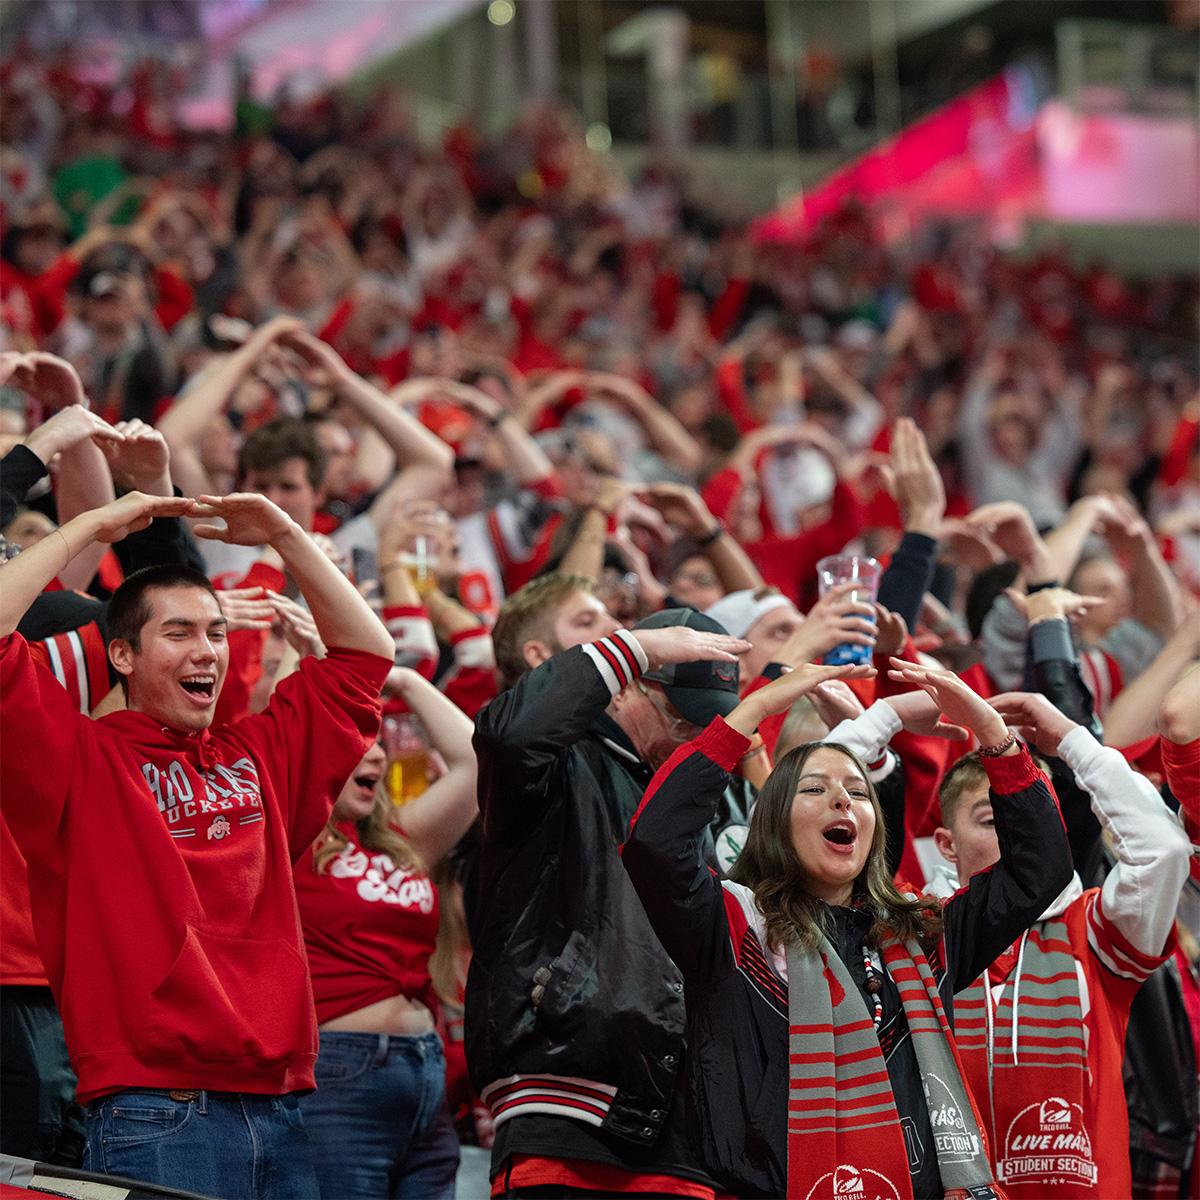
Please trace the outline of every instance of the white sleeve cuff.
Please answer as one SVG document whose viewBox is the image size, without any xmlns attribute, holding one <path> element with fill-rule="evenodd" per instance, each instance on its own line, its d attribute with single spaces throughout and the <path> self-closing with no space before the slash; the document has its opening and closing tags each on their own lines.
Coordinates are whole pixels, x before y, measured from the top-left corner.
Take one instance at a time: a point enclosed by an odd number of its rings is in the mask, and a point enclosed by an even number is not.
<svg viewBox="0 0 1200 1200">
<path fill-rule="evenodd" d="M 635 637 L 622 629 L 618 629 L 611 635 L 596 642 L 582 646 L 582 650 L 598 669 L 611 695 L 615 696 L 648 669 L 648 659 Z"/>
<path fill-rule="evenodd" d="M 857 717 L 841 721 L 823 740 L 839 743 L 854 751 L 869 765 L 877 763 L 893 736 L 902 729 L 902 724 L 895 710 L 883 700 L 879 700 Z"/>
</svg>

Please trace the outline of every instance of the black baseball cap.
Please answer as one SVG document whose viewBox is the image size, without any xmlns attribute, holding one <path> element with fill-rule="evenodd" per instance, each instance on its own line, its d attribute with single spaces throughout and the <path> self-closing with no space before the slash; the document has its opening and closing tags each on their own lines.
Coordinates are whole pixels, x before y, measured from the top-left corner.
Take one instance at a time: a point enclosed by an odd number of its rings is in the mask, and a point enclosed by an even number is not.
<svg viewBox="0 0 1200 1200">
<path fill-rule="evenodd" d="M 682 664 L 668 664 L 642 675 L 643 680 L 660 684 L 673 707 L 688 721 L 701 728 L 706 727 L 715 716 L 728 716 L 740 701 L 738 662 L 696 661 Z M 728 632 L 720 623 L 693 608 L 681 607 L 663 610 L 639 621 L 633 629 L 655 629 L 684 626 L 700 631 L 724 635 Z"/>
</svg>

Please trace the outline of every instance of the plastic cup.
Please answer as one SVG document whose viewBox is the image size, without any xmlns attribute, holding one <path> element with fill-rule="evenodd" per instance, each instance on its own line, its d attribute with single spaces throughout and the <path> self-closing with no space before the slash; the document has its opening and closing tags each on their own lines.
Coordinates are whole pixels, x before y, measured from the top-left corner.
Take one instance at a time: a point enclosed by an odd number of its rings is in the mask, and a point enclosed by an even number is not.
<svg viewBox="0 0 1200 1200">
<path fill-rule="evenodd" d="M 427 788 L 429 758 L 428 743 L 423 726 L 414 713 L 387 714 L 383 720 L 383 745 L 389 759 L 386 776 L 388 789 L 393 805 L 400 806 L 419 795 Z"/>
<path fill-rule="evenodd" d="M 823 557 L 817 564 L 819 594 L 823 597 L 836 586 L 853 581 L 861 581 L 862 586 L 847 594 L 847 598 L 857 603 L 873 604 L 877 596 L 881 570 L 879 563 L 871 557 L 847 554 Z M 843 642 L 824 654 L 823 662 L 828 665 L 868 664 L 872 661 L 873 647 Z"/>
<path fill-rule="evenodd" d="M 417 592 L 421 595 L 428 595 L 437 585 L 433 550 L 430 538 L 424 535 L 414 535 L 400 556 L 400 561 L 408 571 Z"/>
</svg>

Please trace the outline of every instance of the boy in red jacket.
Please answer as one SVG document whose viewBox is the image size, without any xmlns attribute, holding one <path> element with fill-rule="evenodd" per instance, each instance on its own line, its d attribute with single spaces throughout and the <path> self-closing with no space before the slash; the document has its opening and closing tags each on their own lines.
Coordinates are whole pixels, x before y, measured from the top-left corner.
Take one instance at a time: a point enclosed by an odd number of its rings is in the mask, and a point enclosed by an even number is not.
<svg viewBox="0 0 1200 1200">
<path fill-rule="evenodd" d="M 1146 778 L 1135 773 L 1117 750 L 1101 746 L 1087 729 L 1066 718 L 1045 696 L 1012 692 L 991 700 L 992 705 L 1046 754 L 1062 759 L 1091 797 L 1093 811 L 1110 834 L 1117 862 L 1101 888 L 1083 889 L 1077 875 L 1036 924 L 977 981 L 954 998 L 955 1033 L 966 1076 L 988 1129 L 998 1180 L 1011 1200 L 1130 1196 L 1129 1118 L 1121 1072 L 1130 1006 L 1141 984 L 1173 952 L 1175 910 L 1187 875 L 1190 844 L 1181 825 Z M 934 835 L 940 851 L 957 868 L 960 884 L 999 859 L 1000 851 L 979 756 L 967 755 L 946 775 L 941 790 L 943 824 Z"/>
<path fill-rule="evenodd" d="M 316 1191 L 295 1093 L 313 1087 L 316 1024 L 292 882 L 291 862 L 312 844 L 340 787 L 378 730 L 380 686 L 391 664 L 392 640 L 361 597 L 297 524 L 263 496 L 233 495 L 201 502 L 133 494 L 78 517 L 0 568 L 0 696 L 5 737 L 0 783 L 4 816 L 28 864 L 35 930 L 87 1113 L 86 1168 L 222 1197 L 311 1197 Z M 272 545 L 303 592 L 329 653 L 282 682 L 264 713 L 210 731 L 228 660 L 225 620 L 207 579 L 183 568 L 157 567 L 130 576 L 110 601 L 110 658 L 124 680 L 128 709 L 93 722 L 75 708 L 52 674 L 37 666 L 15 626 L 27 607 L 70 558 L 94 541 L 113 541 L 167 514 L 222 518 L 225 526 L 200 525 L 197 534 L 243 545 Z"/>
</svg>

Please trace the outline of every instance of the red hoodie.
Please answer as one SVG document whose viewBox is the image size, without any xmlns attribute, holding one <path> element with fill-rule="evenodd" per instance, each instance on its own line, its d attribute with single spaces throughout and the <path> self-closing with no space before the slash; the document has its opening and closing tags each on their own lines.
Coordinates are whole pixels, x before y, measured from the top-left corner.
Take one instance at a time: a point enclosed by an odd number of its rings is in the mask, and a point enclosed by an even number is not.
<svg viewBox="0 0 1200 1200">
<path fill-rule="evenodd" d="M 315 1017 L 292 878 L 292 862 L 309 848 L 327 818 L 331 803 L 379 727 L 378 693 L 391 661 L 356 651 L 331 649 L 326 660 L 304 659 L 298 672 L 280 684 L 265 712 L 217 729 L 186 736 L 159 725 L 147 714 L 125 711 L 94 721 L 79 712 L 51 674 L 36 664 L 23 637 L 0 638 L 0 691 L 5 735 L 0 777 L 0 805 L 28 866 L 34 925 L 48 979 L 61 1013 L 81 1103 L 124 1088 L 181 1088 L 275 1094 L 314 1087 Z"/>
</svg>

